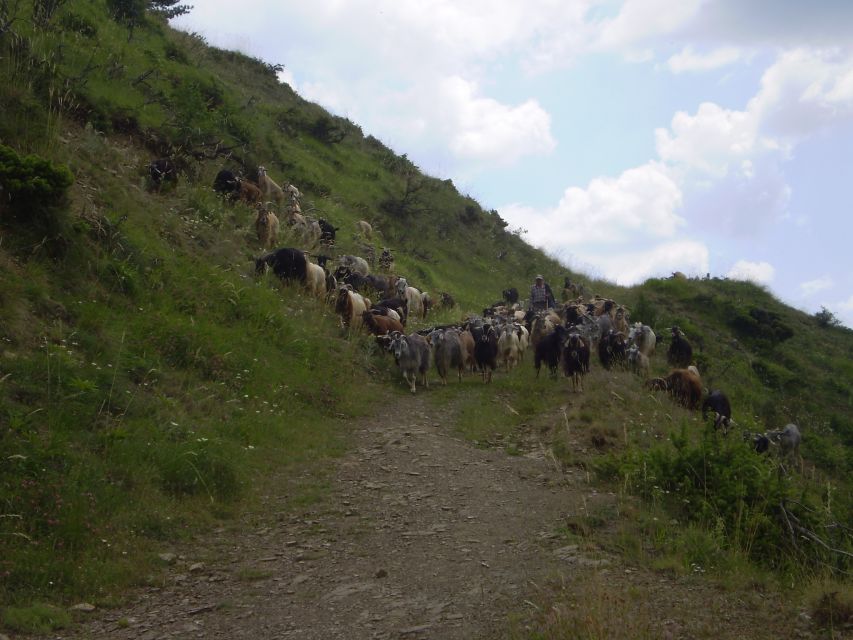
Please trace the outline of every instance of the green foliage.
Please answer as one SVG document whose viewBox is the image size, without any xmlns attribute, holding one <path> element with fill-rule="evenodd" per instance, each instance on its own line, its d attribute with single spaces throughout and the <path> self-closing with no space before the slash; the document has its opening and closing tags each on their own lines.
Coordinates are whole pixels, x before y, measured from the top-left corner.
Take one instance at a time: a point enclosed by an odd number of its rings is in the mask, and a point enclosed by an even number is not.
<svg viewBox="0 0 853 640">
<path fill-rule="evenodd" d="M 631 312 L 631 318 L 632 322 L 641 322 L 649 326 L 654 327 L 658 324 L 659 312 L 655 305 L 642 293 L 640 293 L 638 299 Z"/>
<path fill-rule="evenodd" d="M 825 307 L 822 306 L 820 311 L 815 313 L 814 317 L 820 327 L 836 327 L 842 325 L 839 319 L 829 310 Z"/>
<path fill-rule="evenodd" d="M 107 0 L 107 8 L 112 18 L 117 22 L 123 25 L 132 33 L 133 29 L 142 25 L 145 21 L 145 11 L 147 7 L 147 0 Z"/>
<path fill-rule="evenodd" d="M 74 179 L 68 168 L 36 155 L 22 156 L 9 147 L 0 144 L 0 223 L 15 225 L 28 239 L 39 240 L 46 237 L 51 242 L 67 231 L 67 213 L 65 209 L 67 192 Z"/>
<path fill-rule="evenodd" d="M 67 628 L 71 623 L 70 615 L 65 611 L 57 607 L 41 603 L 26 607 L 5 607 L 0 618 L 5 626 L 12 630 L 24 633 L 48 633 L 55 630 Z"/>
<path fill-rule="evenodd" d="M 734 309 L 730 321 L 731 326 L 742 338 L 750 339 L 760 346 L 772 347 L 791 338 L 794 334 L 790 326 L 783 322 L 779 314 L 762 308 L 752 307 L 745 311 L 741 309 Z"/>
<path fill-rule="evenodd" d="M 148 5 L 150 10 L 154 13 L 168 20 L 188 13 L 192 10 L 192 5 L 178 4 L 181 0 L 149 0 Z"/>
<path fill-rule="evenodd" d="M 766 457 L 758 457 L 747 444 L 735 440 L 724 440 L 710 428 L 704 432 L 700 442 L 691 444 L 685 423 L 679 432 L 671 434 L 670 443 L 655 446 L 645 451 L 631 449 L 620 457 L 612 457 L 597 467 L 605 477 L 620 476 L 628 488 L 654 505 L 662 506 L 679 519 L 698 526 L 701 530 L 717 532 L 714 545 L 700 544 L 696 549 L 707 549 L 717 545 L 743 554 L 753 560 L 777 569 L 798 567 L 801 561 L 815 566 L 828 562 L 846 564 L 818 545 L 800 546 L 790 524 L 791 520 L 810 530 L 830 531 L 835 518 L 826 500 L 797 487 L 792 477 L 780 472 L 778 466 Z M 836 542 L 842 549 L 851 543 L 839 531 Z M 701 559 L 703 566 L 711 566 L 712 556 Z M 690 553 L 699 562 L 697 551 Z"/>
</svg>

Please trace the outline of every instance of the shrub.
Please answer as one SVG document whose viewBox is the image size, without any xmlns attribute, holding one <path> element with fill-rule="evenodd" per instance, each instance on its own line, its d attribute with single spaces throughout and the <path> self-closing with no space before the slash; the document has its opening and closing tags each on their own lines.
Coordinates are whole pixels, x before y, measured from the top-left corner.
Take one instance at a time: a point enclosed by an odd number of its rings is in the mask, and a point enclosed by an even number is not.
<svg viewBox="0 0 853 640">
<path fill-rule="evenodd" d="M 820 327 L 824 328 L 840 326 L 841 322 L 832 312 L 825 307 L 822 306 L 820 311 L 815 313 L 814 317 Z"/>
<path fill-rule="evenodd" d="M 598 468 L 600 475 L 621 476 L 627 488 L 653 504 L 664 507 L 677 518 L 697 526 L 718 531 L 720 543 L 766 565 L 782 569 L 796 558 L 810 565 L 828 561 L 824 547 L 804 544 L 792 535 L 789 520 L 808 530 L 830 530 L 822 519 L 832 520 L 829 509 L 816 508 L 804 493 L 798 494 L 791 476 L 780 474 L 771 459 L 758 457 L 747 445 L 735 439 L 725 440 L 715 435 L 709 426 L 698 444 L 689 444 L 686 423 L 679 432 L 671 435 L 670 442 L 645 451 L 630 450 L 620 458 L 610 458 Z"/>
<path fill-rule="evenodd" d="M 10 147 L 0 145 L 0 223 L 11 223 L 25 230 L 25 236 L 39 240 L 46 238 L 52 245 L 67 232 L 67 191 L 74 179 L 68 168 L 35 155 L 21 156 Z"/>
</svg>

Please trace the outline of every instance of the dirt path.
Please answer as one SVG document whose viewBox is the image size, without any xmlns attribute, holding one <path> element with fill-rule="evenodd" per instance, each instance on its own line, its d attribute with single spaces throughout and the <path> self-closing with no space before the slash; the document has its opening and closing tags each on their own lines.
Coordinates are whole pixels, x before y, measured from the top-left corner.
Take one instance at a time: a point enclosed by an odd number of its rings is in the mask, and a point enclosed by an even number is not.
<svg viewBox="0 0 853 640">
<path fill-rule="evenodd" d="M 742 629 L 727 597 L 691 586 L 674 590 L 675 581 L 628 568 L 616 558 L 568 544 L 555 533 L 567 517 L 611 496 L 596 494 L 581 473 L 563 474 L 541 453 L 509 457 L 501 450 L 481 450 L 453 435 L 451 406 L 438 414 L 425 397 L 404 398 L 354 426 L 352 451 L 336 463 L 329 500 L 294 517 L 281 496 L 269 496 L 264 517 L 247 519 L 240 531 L 222 530 L 176 559 L 166 587 L 145 589 L 127 608 L 91 614 L 96 617 L 69 637 L 154 639 L 165 638 L 295 638 L 305 639 L 462 638 L 506 638 L 510 613 L 523 628 L 525 610 L 532 612 L 537 605 L 530 601 L 550 583 L 564 590 L 578 589 L 593 578 L 612 594 L 629 587 L 642 589 L 639 604 L 653 627 L 663 630 L 656 637 L 679 638 L 708 637 L 739 637 L 751 627 L 747 616 Z M 736 603 L 746 613 L 752 603 Z"/>
</svg>

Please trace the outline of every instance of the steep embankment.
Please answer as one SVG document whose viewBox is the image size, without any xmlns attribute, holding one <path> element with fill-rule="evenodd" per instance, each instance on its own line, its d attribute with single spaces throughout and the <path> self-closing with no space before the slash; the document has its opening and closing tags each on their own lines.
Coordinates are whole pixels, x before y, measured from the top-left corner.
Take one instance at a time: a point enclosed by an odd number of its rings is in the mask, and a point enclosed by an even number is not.
<svg viewBox="0 0 853 640">
<path fill-rule="evenodd" d="M 341 226 L 334 255 L 393 249 L 397 271 L 423 290 L 450 292 L 461 305 L 434 317 L 436 322 L 452 321 L 495 300 L 507 285 L 525 289 L 533 274 L 543 271 L 554 285 L 571 273 L 506 230 L 500 217 L 457 191 L 451 182 L 431 178 L 353 124 L 302 100 L 278 80 L 273 65 L 209 47 L 198 36 L 176 33 L 152 16 L 131 32 L 108 16 L 104 1 L 86 0 L 33 14 L 32 7 L 0 7 L 0 133 L 3 198 L 0 207 L 0 591 L 4 624 L 16 630 L 59 626 L 68 614 L 32 605 L 37 602 L 116 604 L 128 586 L 161 583 L 159 552 L 264 509 L 264 496 L 277 496 L 295 518 L 328 498 L 330 462 L 351 450 L 350 429 L 393 398 L 403 417 L 410 401 L 391 365 L 367 338 L 344 339 L 328 306 L 270 278 L 254 279 L 250 259 L 259 254 L 251 208 L 222 202 L 209 187 L 222 166 L 251 176 L 262 163 L 276 180 L 298 184 L 306 212 Z M 732 437 L 719 446 L 693 417 L 644 391 L 639 381 L 625 372 L 597 376 L 541 433 L 541 446 L 559 469 L 573 469 L 619 495 L 616 520 L 597 514 L 568 521 L 569 533 L 598 541 L 609 527 L 615 537 L 608 551 L 677 575 L 700 569 L 772 584 L 776 574 L 804 582 L 831 578 L 824 592 L 850 593 L 832 582 L 833 572 L 849 569 L 842 556 L 788 534 L 778 505 L 783 498 L 804 528 L 835 549 L 850 551 L 850 466 L 853 334 L 786 307 L 753 285 L 722 280 L 655 280 L 633 290 L 589 282 L 586 289 L 616 298 L 662 335 L 676 322 L 696 344 L 697 361 L 708 382 L 730 392 L 739 424 L 758 431 L 796 420 L 804 430 L 805 474 L 779 478 L 774 461 L 759 462 Z M 453 401 L 455 427 L 466 439 L 499 443 L 516 454 L 569 393 L 564 381 L 534 380 L 528 361 L 521 370 L 499 377 L 490 389 L 469 377 L 456 397 L 432 388 L 429 402 Z M 151 159 L 169 154 L 182 168 L 178 183 L 154 190 L 145 171 Z M 371 241 L 354 234 L 356 220 L 368 219 L 379 232 Z M 667 370 L 662 346 L 653 362 L 654 375 Z"/>
</svg>

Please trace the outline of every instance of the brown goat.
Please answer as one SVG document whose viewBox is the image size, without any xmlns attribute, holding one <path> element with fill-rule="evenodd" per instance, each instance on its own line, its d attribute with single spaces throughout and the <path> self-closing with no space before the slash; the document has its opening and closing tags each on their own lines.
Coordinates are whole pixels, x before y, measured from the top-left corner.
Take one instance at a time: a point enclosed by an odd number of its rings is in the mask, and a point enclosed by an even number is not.
<svg viewBox="0 0 853 640">
<path fill-rule="evenodd" d="M 365 326 L 371 334 L 376 336 L 385 335 L 393 331 L 398 331 L 402 333 L 404 329 L 401 323 L 392 317 L 373 314 L 370 310 L 366 310 L 362 313 L 363 321 Z"/>
<path fill-rule="evenodd" d="M 253 183 L 246 179 L 238 179 L 239 188 L 238 195 L 239 199 L 249 204 L 253 204 L 258 203 L 261 199 L 261 190 Z"/>
<path fill-rule="evenodd" d="M 666 378 L 667 388 L 671 395 L 675 399 L 686 408 L 692 410 L 697 410 L 702 400 L 703 391 L 700 378 L 691 371 L 684 369 L 674 369 Z"/>
<path fill-rule="evenodd" d="M 255 223 L 255 227 L 259 243 L 260 243 L 262 248 L 272 248 L 276 243 L 279 230 L 279 221 L 275 213 L 266 209 L 258 203 L 257 208 L 257 217 Z"/>
</svg>

